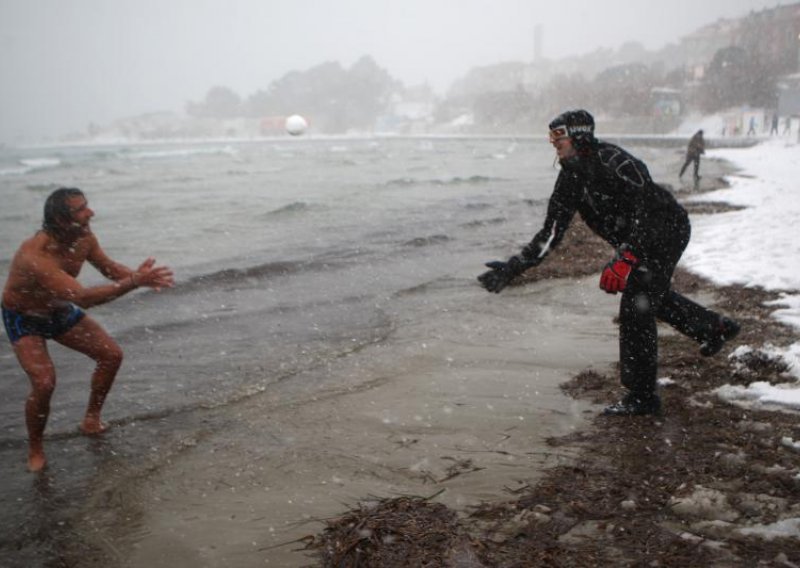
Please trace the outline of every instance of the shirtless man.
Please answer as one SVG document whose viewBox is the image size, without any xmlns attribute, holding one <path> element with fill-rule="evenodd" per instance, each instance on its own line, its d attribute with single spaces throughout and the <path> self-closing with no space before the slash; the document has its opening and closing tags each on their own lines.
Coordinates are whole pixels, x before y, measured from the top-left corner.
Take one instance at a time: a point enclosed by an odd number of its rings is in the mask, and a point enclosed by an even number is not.
<svg viewBox="0 0 800 568">
<path fill-rule="evenodd" d="M 50 401 L 56 382 L 55 368 L 47 350 L 46 339 L 52 339 L 93 359 L 97 364 L 92 376 L 88 407 L 79 428 L 86 436 L 105 432 L 106 426 L 100 419 L 102 407 L 123 359 L 122 349 L 96 321 L 81 310 L 113 300 L 141 286 L 157 289 L 174 285 L 173 272 L 167 267 L 156 267 L 154 258 L 148 258 L 135 271 L 112 260 L 102 250 L 90 227 L 90 220 L 94 215 L 83 193 L 77 188 L 61 188 L 51 193 L 45 204 L 42 230 L 23 242 L 13 258 L 2 297 L 2 311 L 4 324 L 18 361 L 29 377 L 32 388 L 26 403 L 26 422 L 29 439 L 28 469 L 33 472 L 41 470 L 47 465 L 43 447 L 43 435 L 50 409 Z M 76 279 L 86 260 L 112 283 L 85 288 Z"/>
</svg>

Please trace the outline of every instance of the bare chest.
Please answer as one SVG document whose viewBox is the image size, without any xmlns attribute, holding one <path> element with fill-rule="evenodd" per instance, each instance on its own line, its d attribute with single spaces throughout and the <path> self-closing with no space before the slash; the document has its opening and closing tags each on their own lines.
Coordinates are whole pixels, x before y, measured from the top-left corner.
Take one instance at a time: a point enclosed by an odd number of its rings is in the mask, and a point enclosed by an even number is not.
<svg viewBox="0 0 800 568">
<path fill-rule="evenodd" d="M 62 270 L 73 277 L 77 277 L 80 272 L 82 267 L 86 261 L 89 253 L 89 245 L 86 241 L 81 241 L 72 246 L 64 249 L 52 254 L 52 258 L 59 266 Z"/>
</svg>

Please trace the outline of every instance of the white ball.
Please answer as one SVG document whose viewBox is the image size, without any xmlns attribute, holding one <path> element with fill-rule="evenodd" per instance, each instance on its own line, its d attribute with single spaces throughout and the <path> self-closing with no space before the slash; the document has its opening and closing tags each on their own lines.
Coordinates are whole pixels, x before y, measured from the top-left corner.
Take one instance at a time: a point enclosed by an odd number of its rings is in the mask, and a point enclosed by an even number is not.
<svg viewBox="0 0 800 568">
<path fill-rule="evenodd" d="M 285 124 L 285 128 L 287 132 L 291 135 L 295 136 L 303 134 L 308 126 L 307 122 L 302 116 L 298 115 L 291 115 L 286 119 Z"/>
</svg>

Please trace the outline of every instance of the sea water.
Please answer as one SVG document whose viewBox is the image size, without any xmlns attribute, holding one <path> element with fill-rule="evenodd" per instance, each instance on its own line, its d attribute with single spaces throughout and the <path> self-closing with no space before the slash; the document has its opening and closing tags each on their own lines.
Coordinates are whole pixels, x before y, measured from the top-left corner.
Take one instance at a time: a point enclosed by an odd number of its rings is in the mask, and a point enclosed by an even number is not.
<svg viewBox="0 0 800 568">
<path fill-rule="evenodd" d="M 292 139 L 257 143 L 219 143 L 37 149 L 11 152 L 0 165 L 1 214 L 0 271 L 6 276 L 11 257 L 22 240 L 31 237 L 41 223 L 43 201 L 57 186 L 81 187 L 95 213 L 91 225 L 107 255 L 133 268 L 150 255 L 175 270 L 176 288 L 158 293 L 143 289 L 90 312 L 123 346 L 127 357 L 105 411 L 105 418 L 119 421 L 168 412 L 193 404 L 224 404 L 225 400 L 292 374 L 298 368 L 370 341 L 390 324 L 384 306 L 397 291 L 456 274 L 475 276 L 484 258 L 512 252 L 533 233 L 555 176 L 551 150 L 542 141 L 394 139 Z M 57 364 L 59 377 L 48 433 L 71 431 L 85 404 L 88 369 L 82 360 L 65 355 L 69 362 Z M 0 345 L 0 435 L 7 440 L 25 436 L 20 412 L 28 387 L 5 339 Z M 104 281 L 89 264 L 78 278 L 87 286 Z"/>
</svg>

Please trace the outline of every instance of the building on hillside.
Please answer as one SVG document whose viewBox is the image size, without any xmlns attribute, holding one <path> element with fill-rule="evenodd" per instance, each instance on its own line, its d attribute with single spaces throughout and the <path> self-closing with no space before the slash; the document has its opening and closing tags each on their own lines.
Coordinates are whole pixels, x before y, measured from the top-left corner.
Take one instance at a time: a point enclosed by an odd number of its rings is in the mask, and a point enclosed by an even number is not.
<svg viewBox="0 0 800 568">
<path fill-rule="evenodd" d="M 800 73 L 796 73 L 789 75 L 783 76 L 778 84 L 778 103 L 777 114 L 782 117 L 793 116 L 800 116 Z"/>
<path fill-rule="evenodd" d="M 682 98 L 682 94 L 680 90 L 666 87 L 653 87 L 650 92 L 651 103 L 654 116 L 661 118 L 671 118 L 681 116 L 683 109 Z"/>
<path fill-rule="evenodd" d="M 685 48 L 687 56 L 685 66 L 687 78 L 691 81 L 700 81 L 704 78 L 707 67 L 718 50 L 734 45 L 737 32 L 741 24 L 741 20 L 721 19 L 716 22 L 702 27 L 682 39 L 681 43 Z"/>
<path fill-rule="evenodd" d="M 433 123 L 433 115 L 437 100 L 432 88 L 427 84 L 422 84 L 404 89 L 402 93 L 396 93 L 392 96 L 387 112 L 377 117 L 374 129 L 376 133 L 395 134 L 425 134 Z"/>
<path fill-rule="evenodd" d="M 687 55 L 685 67 L 689 79 L 697 81 L 702 80 L 709 64 L 719 50 L 728 47 L 740 47 L 753 58 L 755 64 L 765 66 L 777 75 L 790 74 L 800 71 L 800 2 L 757 11 L 751 11 L 748 15 L 737 19 L 722 19 L 701 28 L 683 38 L 681 42 Z"/>
<path fill-rule="evenodd" d="M 795 73 L 800 71 L 798 56 L 800 52 L 800 2 L 785 6 L 781 6 L 752 13 L 741 20 L 742 24 L 738 29 L 735 35 L 735 43 L 753 56 L 757 65 L 765 66 L 778 75 Z"/>
</svg>

